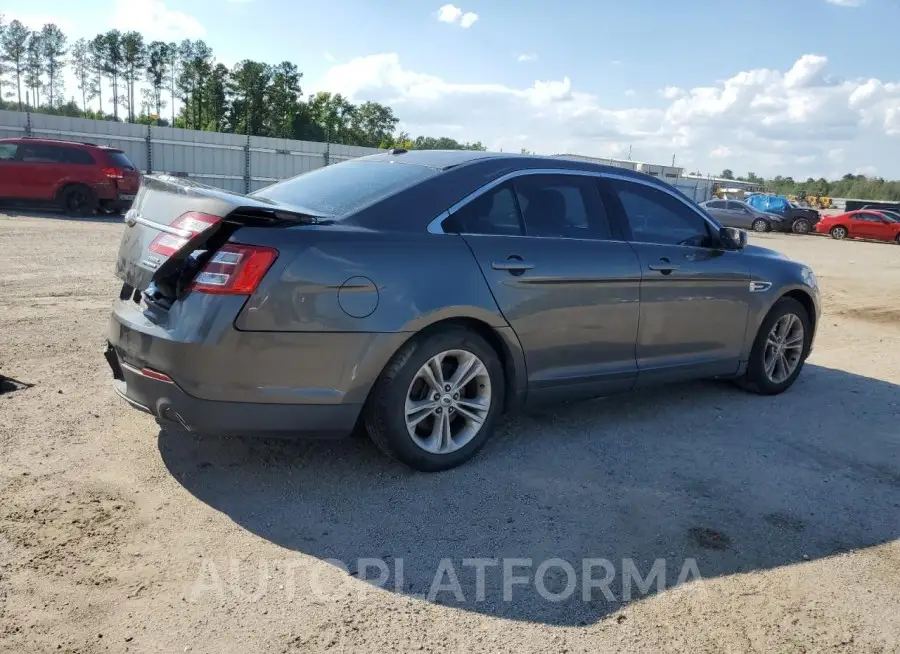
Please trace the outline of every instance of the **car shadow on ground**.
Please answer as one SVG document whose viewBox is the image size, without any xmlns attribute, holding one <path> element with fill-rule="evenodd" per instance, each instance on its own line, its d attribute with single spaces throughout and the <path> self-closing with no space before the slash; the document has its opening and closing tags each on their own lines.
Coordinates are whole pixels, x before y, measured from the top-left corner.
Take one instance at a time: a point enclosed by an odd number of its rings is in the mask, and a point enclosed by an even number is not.
<svg viewBox="0 0 900 654">
<path fill-rule="evenodd" d="M 122 223 L 122 214 L 105 214 L 101 213 L 88 217 L 80 217 L 70 216 L 61 211 L 45 207 L 41 208 L 23 207 L 0 205 L 0 213 L 10 217 L 35 218 L 73 222 Z"/>
<path fill-rule="evenodd" d="M 672 588 L 682 574 L 707 578 L 791 565 L 892 541 L 900 536 L 900 438 L 895 427 L 900 391 L 896 385 L 809 363 L 792 391 L 777 397 L 750 396 L 725 383 L 701 382 L 605 400 L 560 406 L 546 412 L 507 419 L 481 454 L 463 467 L 440 474 L 416 474 L 382 456 L 366 438 L 324 443 L 195 437 L 178 430 L 162 430 L 157 443 L 166 466 L 184 488 L 255 535 L 290 550 L 344 563 L 352 574 L 376 578 L 378 569 L 357 570 L 359 558 L 385 560 L 389 576 L 385 587 L 401 594 L 428 596 L 436 577 L 448 589 L 425 600 L 494 616 L 557 625 L 591 624 L 621 607 L 628 586 L 632 601 L 646 596 L 633 580 L 635 573 L 646 580 L 656 565 L 664 565 L 665 587 Z M 585 583 L 584 559 L 605 559 L 612 568 L 592 567 L 590 579 L 612 578 L 607 595 Z M 567 561 L 576 575 L 571 583 L 562 567 L 552 566 L 542 574 L 543 588 L 533 582 L 541 564 L 551 559 Z M 529 576 L 530 583 L 510 586 L 507 602 L 503 585 L 513 575 Z M 563 601 L 547 601 L 548 593 L 560 593 L 574 581 L 574 592 Z M 492 560 L 479 583 L 473 558 Z M 452 593 L 453 581 L 441 559 L 448 559 L 462 594 Z M 402 559 L 402 581 L 395 564 Z"/>
</svg>

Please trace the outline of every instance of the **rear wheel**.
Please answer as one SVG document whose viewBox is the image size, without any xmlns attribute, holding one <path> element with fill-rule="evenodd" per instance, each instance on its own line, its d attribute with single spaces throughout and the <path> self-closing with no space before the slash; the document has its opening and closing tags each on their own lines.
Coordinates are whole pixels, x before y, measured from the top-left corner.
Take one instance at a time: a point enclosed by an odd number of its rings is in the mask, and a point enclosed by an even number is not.
<svg viewBox="0 0 900 654">
<path fill-rule="evenodd" d="M 809 220 L 804 218 L 796 219 L 792 224 L 792 232 L 799 234 L 806 234 L 810 232 L 811 228 L 811 224 Z"/>
<path fill-rule="evenodd" d="M 899 232 L 895 238 L 895 242 L 899 245 L 900 245 L 900 234 Z"/>
<path fill-rule="evenodd" d="M 842 226 L 834 226 L 830 231 L 831 236 L 835 239 L 840 240 L 847 238 L 848 234 L 848 230 Z"/>
<path fill-rule="evenodd" d="M 756 232 L 768 232 L 770 228 L 768 221 L 764 219 L 760 218 L 753 221 L 752 225 L 752 229 Z"/>
<path fill-rule="evenodd" d="M 762 323 L 752 348 L 747 370 L 737 383 L 746 389 L 759 394 L 770 395 L 778 394 L 788 389 L 798 377 L 808 355 L 812 332 L 809 316 L 801 303 L 792 298 L 782 298 L 774 306 Z"/>
<path fill-rule="evenodd" d="M 86 186 L 78 184 L 67 186 L 62 192 L 60 197 L 63 210 L 68 215 L 74 217 L 88 217 L 94 214 L 97 204 L 96 199 L 92 191 Z"/>
<path fill-rule="evenodd" d="M 415 339 L 396 354 L 376 382 L 366 406 L 365 421 L 368 433 L 377 446 L 390 456 L 417 470 L 431 472 L 453 468 L 470 459 L 487 441 L 501 412 L 505 390 L 503 367 L 495 351 L 476 333 L 464 328 L 453 328 Z"/>
</svg>

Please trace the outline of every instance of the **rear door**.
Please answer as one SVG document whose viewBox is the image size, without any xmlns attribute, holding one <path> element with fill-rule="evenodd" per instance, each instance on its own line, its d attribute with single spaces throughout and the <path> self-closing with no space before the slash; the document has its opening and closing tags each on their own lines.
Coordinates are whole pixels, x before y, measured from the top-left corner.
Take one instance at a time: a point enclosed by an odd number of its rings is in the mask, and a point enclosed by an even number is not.
<svg viewBox="0 0 900 654">
<path fill-rule="evenodd" d="M 730 221 L 732 217 L 727 209 L 727 202 L 724 200 L 714 200 L 706 203 L 703 206 L 712 217 L 723 225 L 728 226 L 732 226 Z"/>
<path fill-rule="evenodd" d="M 16 159 L 18 148 L 18 144 L 14 143 L 0 143 L 0 197 L 5 198 L 12 198 L 17 197 L 20 192 L 19 185 L 20 171 L 21 165 Z"/>
<path fill-rule="evenodd" d="M 598 191 L 595 177 L 557 174 L 525 175 L 491 188 L 452 212 L 448 231 L 459 231 L 471 248 L 499 306 L 523 346 L 527 366 L 529 401 L 554 400 L 564 397 L 589 397 L 632 388 L 637 372 L 634 350 L 638 327 L 640 268 L 637 256 L 608 219 Z"/>
<path fill-rule="evenodd" d="M 24 199 L 47 201 L 54 200 L 61 180 L 67 176 L 67 148 L 50 144 L 24 142 L 20 145 L 17 159 L 20 163 L 19 173 L 20 197 Z"/>
<path fill-rule="evenodd" d="M 608 181 L 607 204 L 627 219 L 630 241 L 639 256 L 642 274 L 639 330 L 636 347 L 636 358 L 639 371 L 638 385 L 686 378 L 732 374 L 737 371 L 742 353 L 749 310 L 750 265 L 745 254 L 739 251 L 727 251 L 716 247 L 718 240 L 711 224 L 686 200 L 662 188 L 639 181 L 615 178 Z"/>
</svg>

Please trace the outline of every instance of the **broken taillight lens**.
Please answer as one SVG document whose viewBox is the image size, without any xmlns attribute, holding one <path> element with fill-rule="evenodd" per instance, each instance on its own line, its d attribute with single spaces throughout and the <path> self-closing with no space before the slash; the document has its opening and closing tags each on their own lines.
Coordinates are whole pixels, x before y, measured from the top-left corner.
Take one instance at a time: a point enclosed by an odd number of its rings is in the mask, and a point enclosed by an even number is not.
<svg viewBox="0 0 900 654">
<path fill-rule="evenodd" d="M 195 212 L 187 212 L 171 223 L 170 228 L 181 230 L 182 234 L 159 233 L 149 246 L 149 251 L 168 257 L 179 251 L 190 239 L 220 222 L 221 217 Z"/>
<path fill-rule="evenodd" d="M 252 294 L 278 255 L 278 251 L 272 248 L 235 244 L 226 244 L 211 257 L 189 287 L 193 291 L 215 294 L 247 295 Z"/>
</svg>

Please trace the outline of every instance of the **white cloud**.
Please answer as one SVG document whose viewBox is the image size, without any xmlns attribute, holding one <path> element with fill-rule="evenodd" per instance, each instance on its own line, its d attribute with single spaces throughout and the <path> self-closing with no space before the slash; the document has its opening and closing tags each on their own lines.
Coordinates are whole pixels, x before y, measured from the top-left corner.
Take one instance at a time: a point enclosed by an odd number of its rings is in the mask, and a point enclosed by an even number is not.
<svg viewBox="0 0 900 654">
<path fill-rule="evenodd" d="M 581 91 L 573 79 L 538 80 L 522 88 L 501 83 L 473 83 L 449 80 L 407 68 L 393 52 L 362 57 L 332 67 L 310 89 L 342 92 L 355 101 L 373 100 L 390 104 L 403 122 L 402 127 L 418 133 L 438 134 L 449 125 L 460 127 L 453 137 L 483 142 L 493 149 L 523 147 L 543 153 L 574 152 L 599 156 L 622 156 L 632 146 L 634 159 L 666 163 L 675 152 L 680 163 L 711 172 L 727 167 L 739 172 L 817 177 L 829 174 L 837 163 L 850 169 L 874 167 L 885 177 L 900 178 L 900 163 L 895 154 L 900 143 L 900 83 L 874 79 L 836 80 L 827 74 L 827 58 L 816 55 L 804 55 L 785 71 L 760 69 L 738 72 L 728 79 L 695 88 L 665 87 L 656 101 L 615 110 L 604 104 L 604 96 Z"/>
<path fill-rule="evenodd" d="M 7 24 L 15 20 L 19 21 L 28 28 L 34 31 L 39 31 L 45 24 L 52 23 L 56 24 L 65 33 L 70 34 L 75 31 L 74 26 L 69 21 L 50 14 L 15 12 L 9 12 L 3 9 L 0 13 L 4 14 L 4 19 Z"/>
<path fill-rule="evenodd" d="M 336 61 L 336 57 L 332 54 L 331 53 L 326 51 L 323 55 L 326 61 L 330 62 L 334 62 Z"/>
<path fill-rule="evenodd" d="M 538 58 L 536 54 L 528 54 L 524 53 L 517 56 L 517 62 L 530 62 L 534 61 Z"/>
<path fill-rule="evenodd" d="M 111 23 L 116 29 L 140 31 L 148 41 L 157 39 L 167 41 L 189 38 L 194 39 L 206 36 L 206 29 L 198 19 L 182 11 L 171 9 L 161 0 L 115 0 Z"/>
<path fill-rule="evenodd" d="M 623 94 L 627 97 L 633 97 L 635 96 L 637 92 L 633 89 L 627 89 Z"/>
<path fill-rule="evenodd" d="M 864 2 L 864 0 L 826 0 L 827 3 L 838 6 L 847 7 L 857 7 L 861 6 Z"/>
<path fill-rule="evenodd" d="M 478 14 L 470 11 L 466 12 L 452 4 L 446 4 L 439 8 L 436 14 L 439 21 L 454 24 L 459 24 L 460 28 L 470 28 L 479 18 Z"/>
<path fill-rule="evenodd" d="M 470 27 L 477 21 L 479 17 L 477 13 L 471 12 L 466 12 L 460 17 L 460 21 L 459 23 L 461 27 L 466 29 Z"/>
</svg>

